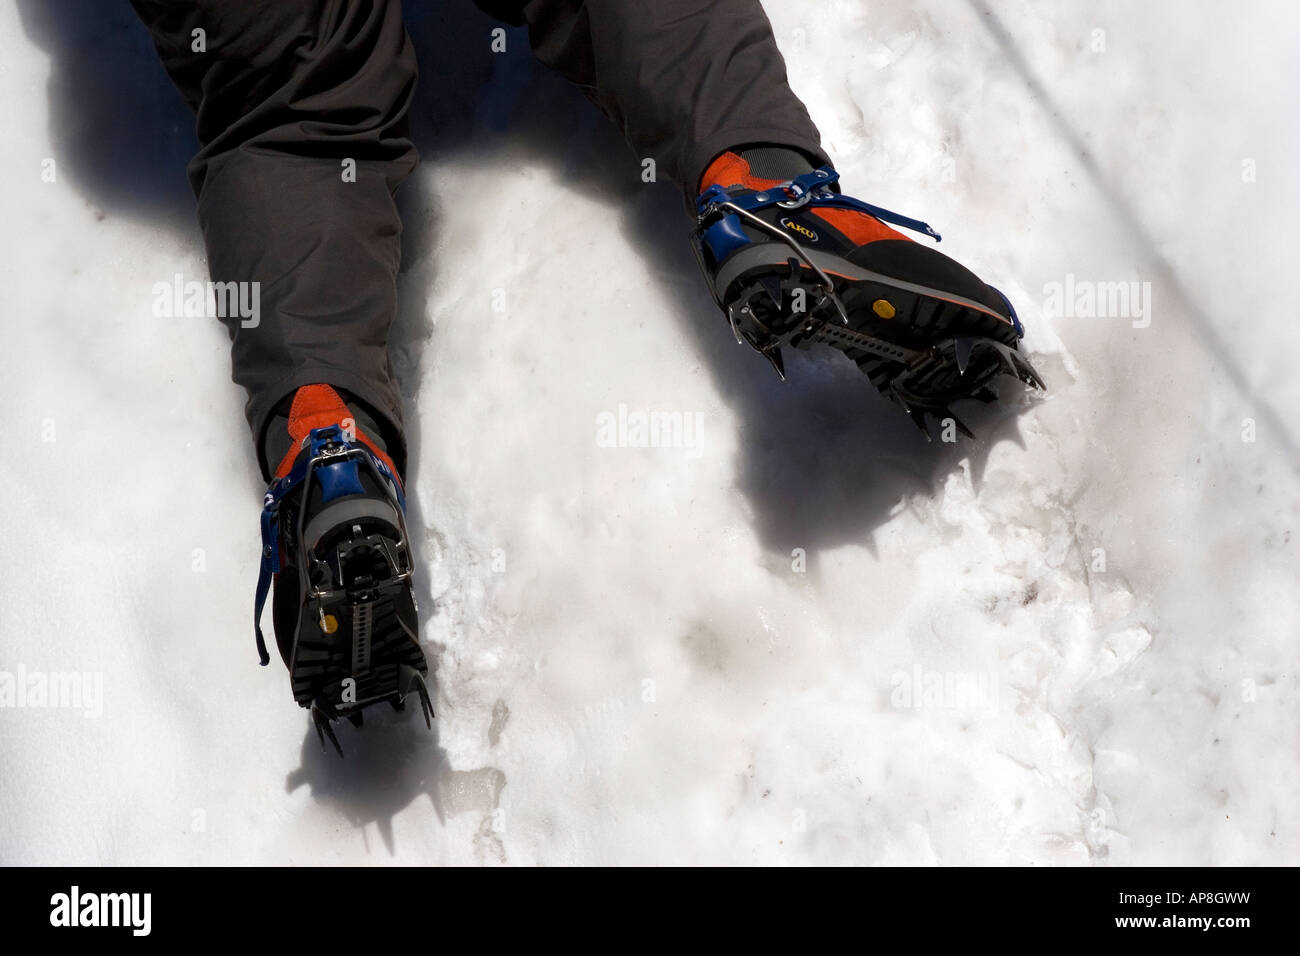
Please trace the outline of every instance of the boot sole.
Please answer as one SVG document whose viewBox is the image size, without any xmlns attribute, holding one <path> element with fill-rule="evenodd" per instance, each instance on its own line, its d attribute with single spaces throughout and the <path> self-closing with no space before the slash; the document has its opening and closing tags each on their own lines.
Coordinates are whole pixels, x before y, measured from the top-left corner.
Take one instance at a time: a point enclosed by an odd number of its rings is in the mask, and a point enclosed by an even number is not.
<svg viewBox="0 0 1300 956">
<path fill-rule="evenodd" d="M 992 402 L 997 396 L 987 387 L 998 374 L 1007 373 L 1033 388 L 1046 388 L 1042 379 L 1018 349 L 1019 332 L 1012 321 L 982 303 L 863 269 L 837 256 L 805 249 L 806 256 L 830 277 L 850 322 L 846 325 L 816 273 L 781 243 L 759 242 L 734 253 L 716 273 L 715 290 L 732 323 L 734 333 L 765 355 L 784 379 L 781 345 L 803 348 L 822 343 L 837 349 L 854 361 L 880 393 L 901 405 L 928 436 L 924 415 L 954 419 L 960 430 L 970 433 L 951 412 L 950 403 L 968 398 Z M 804 290 L 804 309 L 796 313 L 796 289 Z"/>
<path fill-rule="evenodd" d="M 377 531 L 365 532 L 358 520 L 347 532 L 332 532 L 329 549 L 312 547 L 318 558 L 325 549 L 335 552 L 340 577 L 350 584 L 325 591 L 306 589 L 289 668 L 294 700 L 330 721 L 344 716 L 359 724 L 362 710 L 384 701 L 401 710 L 408 692 L 419 692 L 423 709 L 429 710 L 423 680 L 427 673 L 427 663 L 418 641 L 418 615 L 408 572 L 401 574 L 394 570 L 409 564 L 398 557 L 405 544 Z M 368 570 L 377 566 L 387 571 L 378 581 L 369 575 L 358 581 L 357 569 Z M 328 509 L 318 517 L 323 524 L 330 525 L 332 512 Z M 334 511 L 348 515 L 348 502 L 343 502 Z"/>
</svg>

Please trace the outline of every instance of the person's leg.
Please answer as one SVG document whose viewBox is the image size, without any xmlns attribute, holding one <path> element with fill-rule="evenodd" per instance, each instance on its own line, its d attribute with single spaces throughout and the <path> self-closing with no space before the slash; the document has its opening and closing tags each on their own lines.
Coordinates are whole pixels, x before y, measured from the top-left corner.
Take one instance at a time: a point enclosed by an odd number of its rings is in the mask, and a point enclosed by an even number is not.
<svg viewBox="0 0 1300 956">
<path fill-rule="evenodd" d="M 784 63 L 759 0 L 476 0 L 481 9 L 510 22 L 527 25 L 535 56 L 576 84 L 621 130 L 639 156 L 655 160 L 658 175 L 680 186 L 693 207 L 705 171 L 718 155 L 745 146 L 785 147 L 754 152 L 750 161 L 775 178 L 788 178 L 829 162 L 808 112 L 788 86 Z"/>
<path fill-rule="evenodd" d="M 265 602 L 272 594 L 275 634 L 296 701 L 311 712 L 323 747 L 327 736 L 339 747 L 329 722 L 344 715 L 360 725 L 363 708 L 385 701 L 399 708 L 416 691 L 427 721 L 432 717 L 411 578 L 413 572 L 401 476 L 405 467 L 400 404 L 388 357 L 388 332 L 395 310 L 400 224 L 392 194 L 417 161 L 405 124 L 417 74 L 413 50 L 403 26 L 399 0 L 131 0 L 149 29 L 169 74 L 196 113 L 201 150 L 189 167 L 214 282 L 259 283 L 260 321 L 226 320 L 233 337 L 233 378 L 248 391 L 247 413 L 263 475 L 271 481 L 263 501 L 261 566 L 253 604 L 257 649 L 263 665 L 270 659 L 260 622 Z"/>
<path fill-rule="evenodd" d="M 855 362 L 879 391 L 899 402 L 927 434 L 926 414 L 963 429 L 948 406 L 967 397 L 990 398 L 984 386 L 1002 371 L 1040 388 L 1043 382 L 1017 349 L 1023 329 L 1007 297 L 931 246 L 915 242 L 886 223 L 940 238 L 927 224 L 845 196 L 808 113 L 788 85 L 784 64 L 759 0 L 477 0 L 486 11 L 527 25 L 536 56 L 575 82 L 618 125 L 640 156 L 654 159 L 661 174 L 678 184 L 697 219 L 694 243 L 700 266 L 737 339 L 750 342 L 784 378 L 783 346 L 831 345 Z"/>
<path fill-rule="evenodd" d="M 406 114 L 415 88 L 416 58 L 402 23 L 399 0 L 298 0 L 294 2 L 131 0 L 151 34 L 169 75 L 196 113 L 201 150 L 189 168 L 213 280 L 260 284 L 260 322 L 225 319 L 233 336 L 233 379 L 248 391 L 246 412 L 264 477 L 270 478 L 288 447 L 289 404 L 298 387 L 323 382 L 343 392 L 363 429 L 371 425 L 401 471 L 405 465 L 400 403 L 388 357 L 387 336 L 395 310 L 400 224 L 392 193 L 416 164 L 416 151 L 406 133 Z M 346 175 L 345 160 L 355 160 L 355 176 Z"/>
</svg>

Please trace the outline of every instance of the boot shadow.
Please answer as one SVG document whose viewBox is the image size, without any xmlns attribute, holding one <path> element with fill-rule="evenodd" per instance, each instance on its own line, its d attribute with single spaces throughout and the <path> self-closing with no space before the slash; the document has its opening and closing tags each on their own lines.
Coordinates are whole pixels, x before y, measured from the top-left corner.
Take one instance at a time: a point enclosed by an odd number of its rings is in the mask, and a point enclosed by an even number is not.
<svg viewBox="0 0 1300 956">
<path fill-rule="evenodd" d="M 431 732 L 420 717 L 418 703 L 409 697 L 405 711 L 398 713 L 381 704 L 367 709 L 364 728 L 356 728 L 346 721 L 335 721 L 334 728 L 344 755 L 340 756 L 327 741 L 324 749 L 309 719 L 300 754 L 300 766 L 285 777 L 286 794 L 307 785 L 314 800 L 330 807 L 364 835 L 367 853 L 376 852 L 365 833 L 373 824 L 389 857 L 396 855 L 393 817 L 424 797 L 441 825 L 459 814 L 472 814 L 480 820 L 473 840 L 481 862 L 506 862 L 503 848 L 492 827 L 507 777 L 493 766 L 457 770 L 450 765 L 445 749 L 439 744 L 439 726 L 436 718 Z"/>
<path fill-rule="evenodd" d="M 198 150 L 194 118 L 166 76 L 145 29 L 127 4 L 86 3 L 81 0 L 16 0 L 23 29 L 33 44 L 51 55 L 51 67 L 47 87 L 49 110 L 48 132 L 60 182 L 69 183 L 105 214 L 146 220 L 188 242 L 199 243 L 194 200 L 186 175 L 186 164 Z"/>
</svg>

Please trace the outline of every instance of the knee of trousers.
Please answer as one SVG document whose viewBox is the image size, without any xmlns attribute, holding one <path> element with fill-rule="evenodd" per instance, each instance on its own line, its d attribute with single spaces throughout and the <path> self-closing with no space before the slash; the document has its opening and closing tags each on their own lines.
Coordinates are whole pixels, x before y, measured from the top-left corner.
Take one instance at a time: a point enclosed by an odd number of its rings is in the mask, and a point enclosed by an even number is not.
<svg viewBox="0 0 1300 956">
<path fill-rule="evenodd" d="M 403 25 L 400 0 L 297 0 L 291 3 L 255 3 L 248 0 L 204 0 L 184 4 L 134 0 L 150 29 L 168 72 L 197 111 L 199 139 L 204 148 L 196 162 L 200 173 L 203 159 L 240 145 L 254 143 L 290 153 L 381 159 L 412 148 L 405 139 L 405 116 L 415 89 L 416 64 L 414 51 Z"/>
</svg>

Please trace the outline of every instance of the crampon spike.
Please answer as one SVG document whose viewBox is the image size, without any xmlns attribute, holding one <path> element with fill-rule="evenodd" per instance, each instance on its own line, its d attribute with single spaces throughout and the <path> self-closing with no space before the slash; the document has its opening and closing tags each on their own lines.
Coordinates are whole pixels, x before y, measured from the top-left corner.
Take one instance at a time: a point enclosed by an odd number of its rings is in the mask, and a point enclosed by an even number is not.
<svg viewBox="0 0 1300 956">
<path fill-rule="evenodd" d="M 428 693 L 427 687 L 421 674 L 416 670 L 408 665 L 403 665 L 400 669 L 400 682 L 406 688 L 405 693 L 409 693 L 413 688 L 418 695 L 427 727 L 432 730 L 432 720 L 435 716 Z"/>
<path fill-rule="evenodd" d="M 993 342 L 992 344 L 998 356 L 1000 364 L 1005 372 L 1017 378 L 1021 377 L 1018 370 L 1010 357 L 1010 349 L 1005 345 L 999 342 Z"/>
<path fill-rule="evenodd" d="M 313 703 L 311 709 L 311 715 L 321 744 L 322 752 L 328 752 L 324 742 L 327 735 L 341 759 L 344 755 L 343 752 L 331 725 L 331 718 L 318 704 Z"/>
<path fill-rule="evenodd" d="M 965 374 L 973 349 L 975 341 L 972 337 L 959 337 L 954 339 L 955 359 L 960 374 Z"/>
<path fill-rule="evenodd" d="M 976 435 L 949 409 L 945 409 L 939 414 L 943 420 L 951 420 L 957 430 L 970 439 L 974 439 Z"/>
<path fill-rule="evenodd" d="M 1018 368 L 1018 377 L 1027 384 L 1039 389 L 1045 389 L 1045 384 L 1028 360 L 1018 353 L 1013 351 L 1011 355 L 1013 362 Z"/>
<path fill-rule="evenodd" d="M 779 346 L 773 345 L 759 351 L 771 364 L 780 378 L 782 382 L 786 382 L 786 377 L 784 367 L 783 357 Z"/>
<path fill-rule="evenodd" d="M 925 437 L 928 442 L 932 442 L 932 436 L 925 419 L 925 413 L 922 409 L 915 407 L 907 407 L 908 414 L 912 421 Z"/>
<path fill-rule="evenodd" d="M 1044 387 L 1037 373 L 1023 356 L 1017 351 L 1001 343 L 994 343 L 1004 370 L 1009 374 L 1026 384 L 1040 388 Z"/>
<path fill-rule="evenodd" d="M 781 310 L 783 299 L 783 293 L 780 279 L 773 275 L 766 275 L 759 280 L 763 288 L 771 298 L 777 309 Z"/>
<path fill-rule="evenodd" d="M 740 308 L 734 304 L 727 309 L 727 315 L 731 330 L 738 344 L 745 344 L 739 328 L 737 314 Z"/>
</svg>

